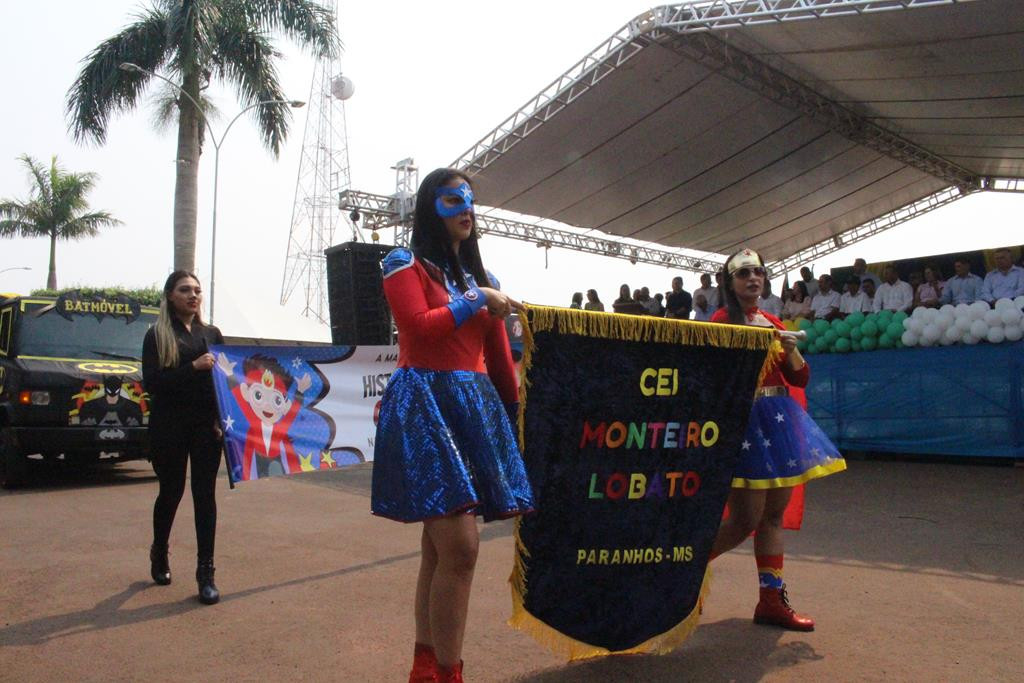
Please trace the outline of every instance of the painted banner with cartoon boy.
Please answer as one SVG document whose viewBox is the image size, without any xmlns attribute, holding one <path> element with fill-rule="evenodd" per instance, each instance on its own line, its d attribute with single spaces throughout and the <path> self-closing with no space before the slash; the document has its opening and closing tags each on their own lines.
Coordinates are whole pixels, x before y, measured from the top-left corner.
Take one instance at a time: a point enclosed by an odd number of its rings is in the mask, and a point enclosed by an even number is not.
<svg viewBox="0 0 1024 683">
<path fill-rule="evenodd" d="M 327 469 L 372 460 L 376 421 L 381 396 L 397 360 L 397 346 L 250 346 L 217 345 L 210 348 L 216 360 L 213 376 L 231 481 L 244 481 L 272 476 Z"/>
</svg>

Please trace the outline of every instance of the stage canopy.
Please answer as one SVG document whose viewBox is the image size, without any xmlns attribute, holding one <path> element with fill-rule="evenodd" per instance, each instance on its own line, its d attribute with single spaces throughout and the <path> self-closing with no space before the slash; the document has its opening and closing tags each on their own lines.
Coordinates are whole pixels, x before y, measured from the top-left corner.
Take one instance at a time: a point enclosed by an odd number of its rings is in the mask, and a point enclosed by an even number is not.
<svg viewBox="0 0 1024 683">
<path fill-rule="evenodd" d="M 979 190 L 1024 191 L 1024 4 L 1019 0 L 718 0 L 657 7 L 628 23 L 453 163 L 468 172 L 488 205 L 663 247 L 727 254 L 742 244 L 758 248 L 779 272 Z"/>
</svg>

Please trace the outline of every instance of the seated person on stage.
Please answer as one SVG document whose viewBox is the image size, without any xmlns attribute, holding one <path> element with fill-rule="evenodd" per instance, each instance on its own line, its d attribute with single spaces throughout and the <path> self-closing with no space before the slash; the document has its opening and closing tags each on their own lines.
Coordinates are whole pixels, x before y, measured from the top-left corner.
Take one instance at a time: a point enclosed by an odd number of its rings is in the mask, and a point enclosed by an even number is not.
<svg viewBox="0 0 1024 683">
<path fill-rule="evenodd" d="M 811 301 L 812 314 L 815 319 L 831 320 L 839 315 L 839 307 L 841 299 L 840 294 L 832 289 L 832 277 L 828 274 L 822 274 L 818 280 L 818 293 L 814 295 Z"/>
<path fill-rule="evenodd" d="M 812 298 L 818 293 L 818 281 L 814 278 L 813 273 L 810 268 L 805 266 L 801 268 L 800 272 L 802 280 L 801 280 L 805 285 L 809 296 Z"/>
<path fill-rule="evenodd" d="M 988 303 L 993 304 L 1001 298 L 1013 299 L 1024 294 L 1024 269 L 1014 264 L 1010 250 L 1005 248 L 996 249 L 994 256 L 996 268 L 988 273 L 984 279 L 980 298 Z"/>
<path fill-rule="evenodd" d="M 703 321 L 709 321 L 714 313 L 717 309 L 718 299 L 718 291 L 716 287 L 711 286 L 711 274 L 704 273 L 700 277 L 701 287 L 697 289 L 693 292 L 694 316 L 694 320 Z"/>
<path fill-rule="evenodd" d="M 913 297 L 911 309 L 915 308 L 919 305 L 918 300 L 918 290 L 920 286 L 924 281 L 923 273 L 919 271 L 914 271 L 909 274 L 907 282 L 910 284 Z"/>
<path fill-rule="evenodd" d="M 946 281 L 940 296 L 940 305 L 949 304 L 956 305 L 962 303 L 970 304 L 980 299 L 983 282 L 981 278 L 970 271 L 970 261 L 965 257 L 959 257 L 954 260 L 954 271 L 955 275 Z"/>
<path fill-rule="evenodd" d="M 913 291 L 909 283 L 899 279 L 895 266 L 885 266 L 883 275 L 884 283 L 876 289 L 873 304 L 874 311 L 889 310 L 895 312 L 901 311 L 909 312 L 913 304 Z"/>
<path fill-rule="evenodd" d="M 803 281 L 797 281 L 790 291 L 790 299 L 784 304 L 782 318 L 784 320 L 794 320 L 801 317 L 805 318 L 809 318 L 811 314 L 811 299 L 807 292 L 806 286 Z"/>
<path fill-rule="evenodd" d="M 760 310 L 767 312 L 777 317 L 781 317 L 783 307 L 783 303 L 782 299 L 771 291 L 771 284 L 769 280 L 765 278 L 762 294 L 758 301 L 758 306 Z"/>
<path fill-rule="evenodd" d="M 603 312 L 605 309 L 603 304 L 600 300 L 597 291 L 594 289 L 589 289 L 586 294 L 588 299 L 584 306 L 584 310 Z"/>
<path fill-rule="evenodd" d="M 846 287 L 846 291 L 841 295 L 839 309 L 840 313 L 843 317 L 855 312 L 871 312 L 871 304 L 864 293 L 860 290 L 861 284 L 857 276 L 852 276 L 847 280 Z"/>
<path fill-rule="evenodd" d="M 876 288 L 873 280 L 867 279 L 861 281 L 860 290 L 865 298 L 866 312 L 874 311 L 874 299 L 876 291 Z"/>
<path fill-rule="evenodd" d="M 939 277 L 939 271 L 937 267 L 933 266 L 927 266 L 924 271 L 924 281 L 919 285 L 915 291 L 915 307 L 921 306 L 933 308 L 937 308 L 940 306 L 939 302 L 943 288 L 944 283 Z"/>
</svg>

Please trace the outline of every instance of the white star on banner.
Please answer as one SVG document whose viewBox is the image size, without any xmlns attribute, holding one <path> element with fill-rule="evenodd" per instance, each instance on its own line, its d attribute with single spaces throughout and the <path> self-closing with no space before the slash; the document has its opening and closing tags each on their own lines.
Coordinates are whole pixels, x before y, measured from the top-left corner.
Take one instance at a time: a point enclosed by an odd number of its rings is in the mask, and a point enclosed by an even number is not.
<svg viewBox="0 0 1024 683">
<path fill-rule="evenodd" d="M 766 448 L 771 446 L 771 443 L 769 439 L 764 439 L 763 442 L 763 444 Z"/>
<path fill-rule="evenodd" d="M 819 457 L 821 453 L 821 452 L 818 448 L 813 448 L 812 450 L 811 448 L 811 452 L 815 457 Z"/>
<path fill-rule="evenodd" d="M 773 468 L 771 463 L 770 462 L 766 460 L 765 463 L 766 469 L 769 471 L 773 471 Z"/>
<path fill-rule="evenodd" d="M 302 364 L 302 359 L 298 357 L 296 357 L 292 359 L 291 363 L 293 368 L 299 368 Z"/>
<path fill-rule="evenodd" d="M 230 415 L 225 419 L 223 420 L 225 431 L 228 432 L 232 431 L 234 420 Z"/>
<path fill-rule="evenodd" d="M 751 444 L 749 441 L 745 440 L 741 443 L 742 450 L 746 450 L 745 451 L 750 449 Z"/>
<path fill-rule="evenodd" d="M 757 433 L 758 435 L 763 437 L 764 435 L 762 428 L 758 427 L 757 429 Z"/>
<path fill-rule="evenodd" d="M 797 461 L 793 459 L 790 459 L 787 463 L 787 467 L 793 468 L 797 466 Z"/>
<path fill-rule="evenodd" d="M 783 414 L 780 412 L 775 416 L 776 422 L 780 423 L 784 422 L 785 419 Z"/>
</svg>

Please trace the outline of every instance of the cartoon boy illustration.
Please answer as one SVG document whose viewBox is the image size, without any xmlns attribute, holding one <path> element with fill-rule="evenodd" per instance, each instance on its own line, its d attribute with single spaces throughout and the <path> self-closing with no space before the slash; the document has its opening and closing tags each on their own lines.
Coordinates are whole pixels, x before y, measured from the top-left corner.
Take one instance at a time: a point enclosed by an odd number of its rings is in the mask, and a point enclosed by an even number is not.
<svg viewBox="0 0 1024 683">
<path fill-rule="evenodd" d="M 308 372 L 296 381 L 275 359 L 257 354 L 242 361 L 243 378 L 238 382 L 233 373 L 236 362 L 230 362 L 224 354 L 220 353 L 217 360 L 218 366 L 227 376 L 234 397 L 249 425 L 242 458 L 243 480 L 300 472 L 301 466 L 288 432 L 302 405 L 302 393 L 310 387 L 312 382 Z M 288 396 L 293 386 L 297 389 L 291 397 Z"/>
</svg>

